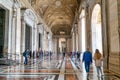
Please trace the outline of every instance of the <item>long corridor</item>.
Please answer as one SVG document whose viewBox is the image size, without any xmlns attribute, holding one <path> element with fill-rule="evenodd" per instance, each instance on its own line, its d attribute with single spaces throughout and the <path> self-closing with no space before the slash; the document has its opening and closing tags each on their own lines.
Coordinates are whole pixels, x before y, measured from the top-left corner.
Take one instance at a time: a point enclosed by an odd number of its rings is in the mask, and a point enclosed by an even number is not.
<svg viewBox="0 0 120 80">
<path fill-rule="evenodd" d="M 29 63 L 26 65 L 22 64 L 24 63 L 22 62 L 19 64 L 13 64 L 9 66 L 2 65 L 0 68 L 0 80 L 116 80 L 120 80 L 120 78 L 115 75 L 111 73 L 106 70 L 104 70 L 104 75 L 101 77 L 97 77 L 96 69 L 94 65 L 94 62 L 91 66 L 90 72 L 90 76 L 87 78 L 89 79 L 87 79 L 85 70 L 84 69 L 84 63 L 80 62 L 82 61 L 77 61 L 74 57 L 72 58 L 68 56 L 67 56 L 63 58 L 62 55 L 54 55 L 50 58 L 49 56 L 44 56 L 42 61 L 41 61 L 38 59 L 29 59 Z"/>
</svg>

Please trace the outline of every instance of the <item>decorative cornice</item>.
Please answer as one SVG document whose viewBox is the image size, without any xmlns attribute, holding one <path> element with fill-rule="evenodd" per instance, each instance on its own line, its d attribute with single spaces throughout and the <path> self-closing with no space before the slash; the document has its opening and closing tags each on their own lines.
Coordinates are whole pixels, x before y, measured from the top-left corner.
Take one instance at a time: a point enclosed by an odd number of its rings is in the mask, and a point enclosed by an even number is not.
<svg viewBox="0 0 120 80">
<path fill-rule="evenodd" d="M 71 36 L 69 35 L 54 35 L 53 38 L 71 38 Z"/>
</svg>

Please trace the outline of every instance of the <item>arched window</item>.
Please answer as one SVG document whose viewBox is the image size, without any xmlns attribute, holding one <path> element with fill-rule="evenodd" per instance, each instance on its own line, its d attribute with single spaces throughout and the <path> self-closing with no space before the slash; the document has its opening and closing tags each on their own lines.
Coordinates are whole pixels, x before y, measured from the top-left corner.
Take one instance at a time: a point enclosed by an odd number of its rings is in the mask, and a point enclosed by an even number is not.
<svg viewBox="0 0 120 80">
<path fill-rule="evenodd" d="M 92 14 L 91 23 L 92 37 L 92 50 L 94 54 L 95 49 L 99 49 L 102 53 L 102 31 L 101 18 L 101 8 L 99 4 L 96 4 L 94 7 Z"/>
</svg>

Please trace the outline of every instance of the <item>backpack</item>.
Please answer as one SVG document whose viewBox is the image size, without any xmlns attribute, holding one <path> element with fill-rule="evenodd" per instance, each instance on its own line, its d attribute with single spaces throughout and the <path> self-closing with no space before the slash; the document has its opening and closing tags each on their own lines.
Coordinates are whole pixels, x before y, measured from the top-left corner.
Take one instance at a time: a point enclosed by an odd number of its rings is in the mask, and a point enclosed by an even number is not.
<svg viewBox="0 0 120 80">
<path fill-rule="evenodd" d="M 26 52 L 23 52 L 23 56 L 25 57 L 26 56 Z"/>
</svg>

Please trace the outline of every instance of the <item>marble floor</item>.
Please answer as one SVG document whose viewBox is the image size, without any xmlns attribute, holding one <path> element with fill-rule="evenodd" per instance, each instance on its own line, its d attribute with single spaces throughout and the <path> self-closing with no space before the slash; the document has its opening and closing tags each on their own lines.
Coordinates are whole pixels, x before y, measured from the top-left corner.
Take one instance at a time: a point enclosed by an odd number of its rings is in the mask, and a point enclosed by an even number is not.
<svg viewBox="0 0 120 80">
<path fill-rule="evenodd" d="M 102 77 L 97 77 L 96 69 L 94 65 L 94 62 L 91 66 L 90 73 L 88 79 L 86 73 L 84 69 L 84 63 L 76 61 L 75 58 L 71 58 L 67 56 L 68 57 L 62 58 L 62 56 L 55 56 L 53 55 L 51 59 L 49 56 L 44 56 L 43 60 L 41 61 L 38 59 L 29 59 L 29 63 L 26 65 L 22 64 L 24 63 L 22 62 L 18 64 L 14 64 L 9 66 L 1 65 L 0 66 L 0 80 L 120 80 L 120 77 L 116 76 L 116 75 L 111 73 L 108 71 L 103 69 L 103 73 L 104 73 Z"/>
</svg>

